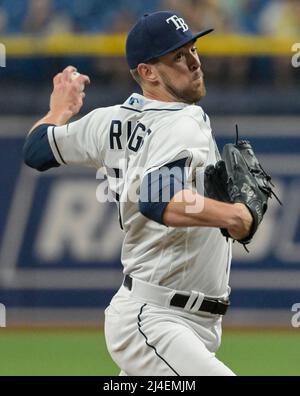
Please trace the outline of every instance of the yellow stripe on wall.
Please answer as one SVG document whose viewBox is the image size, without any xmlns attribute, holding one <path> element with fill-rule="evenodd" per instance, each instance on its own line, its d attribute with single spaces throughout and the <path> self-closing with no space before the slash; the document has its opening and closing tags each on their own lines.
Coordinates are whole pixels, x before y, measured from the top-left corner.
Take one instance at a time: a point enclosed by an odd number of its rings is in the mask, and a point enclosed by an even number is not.
<svg viewBox="0 0 300 396">
<path fill-rule="evenodd" d="M 124 56 L 126 35 L 124 34 L 115 34 L 113 35 L 55 35 L 43 37 L 29 36 L 8 36 L 0 38 L 0 42 L 4 44 L 6 48 L 7 57 L 47 56 L 83 55 L 90 56 Z M 280 37 L 252 36 L 232 35 L 214 34 L 198 40 L 197 45 L 200 54 L 210 56 L 257 56 L 261 55 L 280 56 L 287 56 L 292 55 L 292 45 L 297 42 L 300 42 L 300 38 Z"/>
</svg>

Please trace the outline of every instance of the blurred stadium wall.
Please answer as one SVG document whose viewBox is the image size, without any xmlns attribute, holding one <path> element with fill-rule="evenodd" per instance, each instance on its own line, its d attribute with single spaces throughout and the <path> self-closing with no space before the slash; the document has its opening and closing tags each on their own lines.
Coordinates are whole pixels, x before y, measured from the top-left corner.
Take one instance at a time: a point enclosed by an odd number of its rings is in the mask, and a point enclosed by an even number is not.
<svg viewBox="0 0 300 396">
<path fill-rule="evenodd" d="M 122 268 L 119 260 L 122 238 L 114 205 L 109 203 L 101 204 L 95 199 L 100 183 L 94 170 L 63 167 L 44 173 L 35 172 L 22 164 L 22 147 L 25 135 L 34 121 L 47 112 L 53 76 L 68 64 L 73 64 L 82 72 L 91 76 L 92 84 L 86 91 L 87 95 L 82 114 L 98 107 L 119 103 L 138 88 L 130 78 L 124 58 L 124 35 L 138 15 L 160 9 L 172 9 L 183 14 L 195 30 L 215 26 L 216 33 L 200 41 L 198 47 L 206 79 L 208 94 L 201 104 L 209 115 L 220 148 L 234 139 L 234 126 L 238 122 L 241 136 L 251 141 L 264 167 L 273 177 L 284 206 L 280 207 L 272 200 L 266 218 L 250 248 L 249 254 L 235 245 L 231 277 L 232 307 L 224 322 L 227 326 L 250 327 L 269 326 L 291 328 L 292 306 L 300 301 L 300 131 L 299 56 L 293 44 L 300 43 L 300 1 L 244 0 L 239 2 L 217 0 L 193 1 L 159 0 L 152 1 L 116 0 L 112 2 L 97 0 L 73 1 L 59 0 L 0 0 L 0 41 L 6 48 L 6 67 L 0 67 L 1 92 L 0 99 L 0 302 L 6 305 L 7 326 L 93 326 L 102 323 L 104 308 L 122 281 Z"/>
</svg>

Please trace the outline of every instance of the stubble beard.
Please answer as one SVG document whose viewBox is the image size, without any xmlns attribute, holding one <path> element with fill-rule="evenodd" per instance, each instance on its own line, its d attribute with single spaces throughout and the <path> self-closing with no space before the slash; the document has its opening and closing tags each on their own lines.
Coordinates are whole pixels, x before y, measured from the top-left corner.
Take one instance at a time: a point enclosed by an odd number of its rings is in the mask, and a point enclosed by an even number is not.
<svg viewBox="0 0 300 396">
<path fill-rule="evenodd" d="M 193 88 L 189 87 L 185 89 L 179 89 L 172 84 L 170 80 L 165 76 L 164 75 L 163 79 L 165 86 L 165 87 L 169 93 L 170 93 L 180 101 L 186 103 L 191 104 L 195 103 L 199 101 L 204 97 L 206 96 L 206 89 L 204 80 L 203 76 L 200 81 L 199 79 L 200 84 L 196 87 L 198 88 Z"/>
</svg>

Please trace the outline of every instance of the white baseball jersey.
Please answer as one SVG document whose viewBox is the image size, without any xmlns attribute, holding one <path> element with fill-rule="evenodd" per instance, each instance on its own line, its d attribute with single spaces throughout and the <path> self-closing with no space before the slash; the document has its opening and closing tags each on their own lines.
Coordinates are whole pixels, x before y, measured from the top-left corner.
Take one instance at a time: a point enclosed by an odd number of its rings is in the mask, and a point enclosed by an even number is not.
<svg viewBox="0 0 300 396">
<path fill-rule="evenodd" d="M 209 118 L 199 106 L 176 102 L 164 102 L 148 99 L 138 94 L 133 94 L 121 105 L 96 109 L 81 119 L 64 126 L 48 128 L 48 138 L 55 158 L 61 164 L 78 164 L 105 168 L 109 186 L 118 206 L 121 225 L 125 233 L 121 257 L 125 273 L 144 281 L 183 291 L 195 290 L 210 296 L 223 298 L 228 296 L 229 291 L 228 282 L 231 258 L 231 243 L 226 241 L 217 228 L 195 227 L 177 228 L 169 227 L 148 219 L 140 213 L 138 201 L 141 182 L 146 174 L 178 159 L 189 158 L 188 178 L 191 188 L 193 188 L 196 171 L 216 162 L 219 155 L 211 130 Z"/>
</svg>

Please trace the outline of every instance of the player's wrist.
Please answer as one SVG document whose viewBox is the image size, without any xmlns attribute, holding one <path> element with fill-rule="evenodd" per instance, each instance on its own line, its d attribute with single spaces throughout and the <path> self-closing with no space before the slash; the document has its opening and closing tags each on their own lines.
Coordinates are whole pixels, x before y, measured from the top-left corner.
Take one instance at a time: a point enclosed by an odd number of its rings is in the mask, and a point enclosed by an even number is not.
<svg viewBox="0 0 300 396">
<path fill-rule="evenodd" d="M 65 125 L 72 117 L 73 116 L 73 112 L 70 110 L 59 110 L 61 111 L 50 110 L 44 118 L 45 122 L 50 123 L 52 123 L 59 126 L 61 125 Z"/>
<path fill-rule="evenodd" d="M 230 234 L 234 239 L 241 240 L 247 237 L 249 234 L 253 220 L 252 216 L 248 208 L 244 204 L 240 203 L 236 203 L 232 205 L 233 209 L 232 216 L 229 220 L 229 223 L 227 229 Z"/>
</svg>

